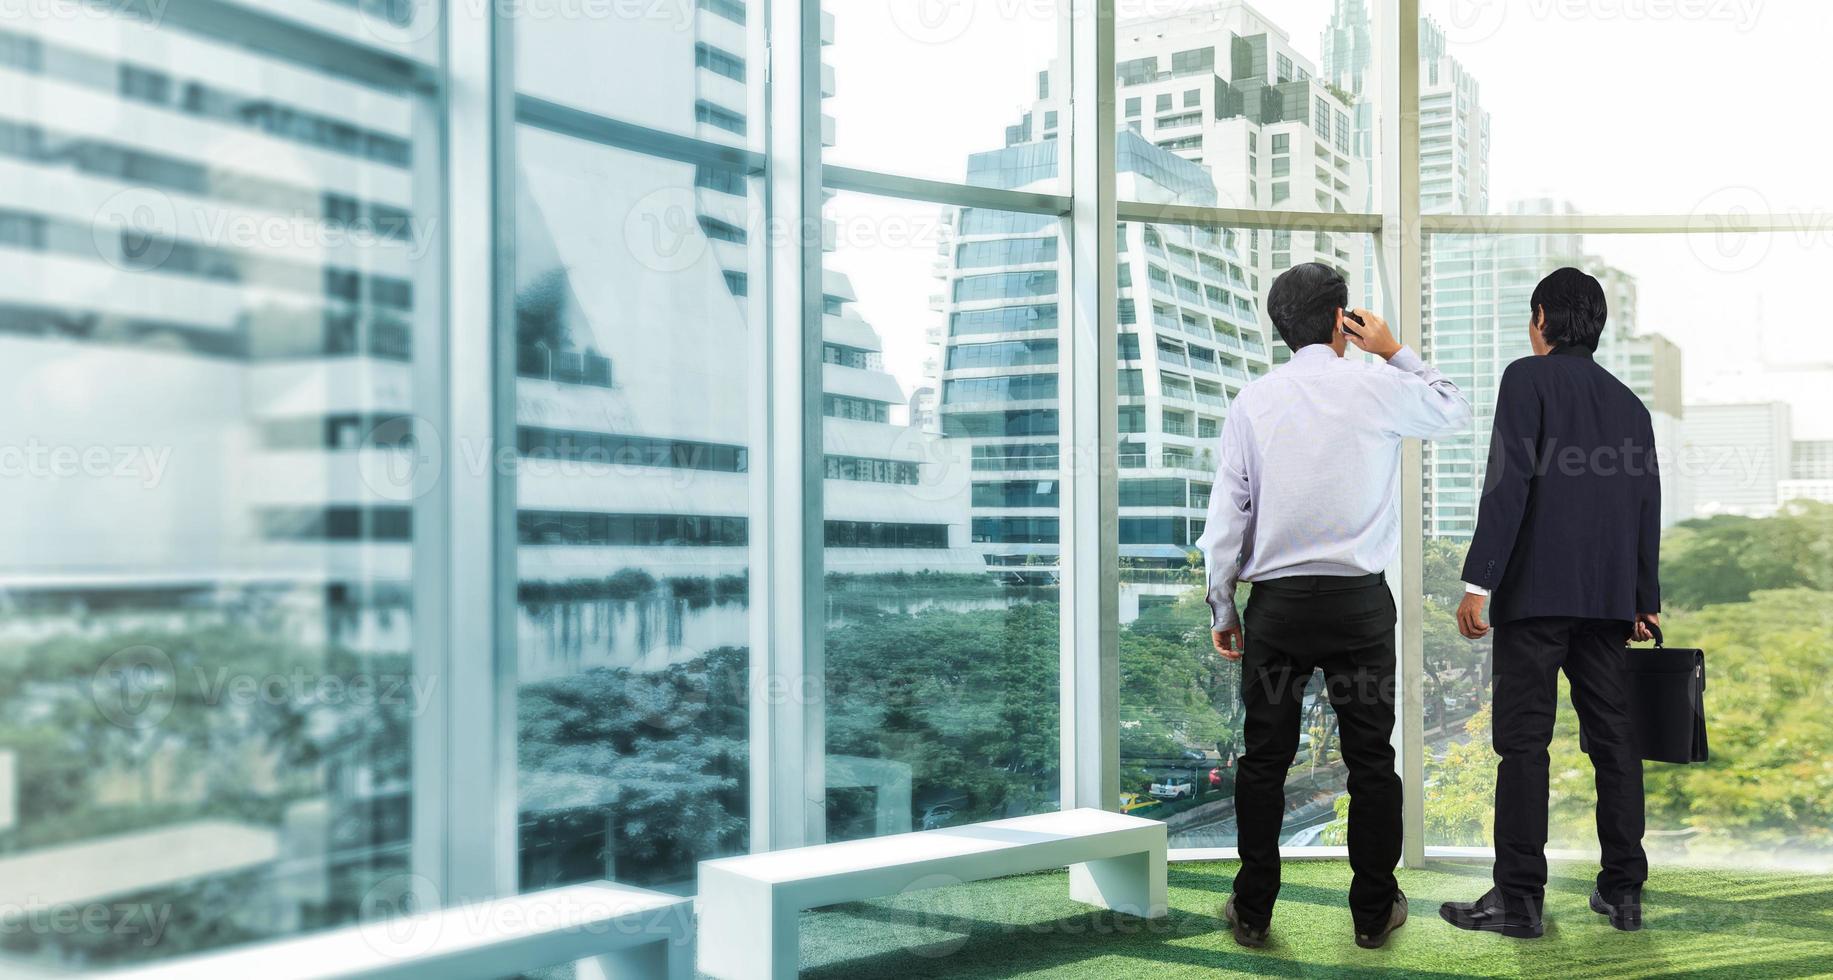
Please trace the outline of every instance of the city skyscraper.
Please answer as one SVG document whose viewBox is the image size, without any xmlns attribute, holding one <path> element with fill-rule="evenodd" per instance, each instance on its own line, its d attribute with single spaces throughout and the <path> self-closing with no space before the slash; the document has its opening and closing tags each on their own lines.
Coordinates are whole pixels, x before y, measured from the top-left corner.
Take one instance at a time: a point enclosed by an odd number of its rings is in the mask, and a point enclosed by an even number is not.
<svg viewBox="0 0 1833 980">
<path fill-rule="evenodd" d="M 1217 206 L 1335 212 L 1360 210 L 1367 196 L 1368 162 L 1353 143 L 1353 95 L 1329 85 L 1276 21 L 1248 3 L 1226 0 L 1213 6 L 1121 22 L 1116 29 L 1119 122 L 1151 143 L 1204 166 L 1210 174 Z M 1258 293 L 1276 273 L 1312 260 L 1335 267 L 1348 279 L 1352 296 L 1368 295 L 1363 236 L 1345 233 L 1272 229 L 1242 231 L 1250 292 Z M 1261 316 L 1262 329 L 1272 338 L 1272 360 L 1280 364 L 1290 355 Z M 1040 104 L 1027 120 L 1052 113 L 1057 106 Z"/>
<path fill-rule="evenodd" d="M 1214 466 L 1213 447 L 1230 396 L 1272 364 L 1267 335 L 1260 329 L 1238 231 L 1128 222 L 1119 228 L 1119 302 L 1120 548 L 1126 577 L 1138 584 L 1124 599 L 1135 609 L 1141 593 L 1167 593 L 1201 527 Z M 946 338 L 937 411 L 941 433 L 970 446 L 973 472 L 973 539 L 994 569 L 1011 580 L 1053 578 L 1058 550 L 1056 477 L 1062 456 L 1057 439 L 1058 327 L 1055 218 L 971 209 L 956 212 L 943 305 Z M 1128 131 L 1119 134 L 1119 186 L 1131 199 L 1196 204 L 1213 203 L 1214 190 L 1204 169 Z M 999 186 L 1050 178 L 1056 163 L 1056 143 L 1037 140 L 973 156 L 968 179 Z"/>
<path fill-rule="evenodd" d="M 1479 81 L 1450 53 L 1443 29 L 1432 18 L 1422 17 L 1420 23 L 1420 213 L 1485 213 L 1489 210 L 1488 164 L 1490 145 L 1490 115 L 1482 106 Z"/>
<path fill-rule="evenodd" d="M 1474 531 L 1483 463 L 1487 460 L 1497 389 L 1502 373 L 1512 361 L 1533 353 L 1527 336 L 1530 297 L 1539 280 L 1555 268 L 1574 265 L 1600 279 L 1610 313 L 1597 355 L 1598 362 L 1630 386 L 1651 411 L 1658 447 L 1671 455 L 1681 447 L 1681 355 L 1678 347 L 1661 335 L 1639 333 L 1634 278 L 1587 253 L 1578 235 L 1509 236 L 1433 236 L 1424 298 L 1431 325 L 1424 338 L 1425 356 L 1467 391 L 1476 412 L 1468 433 L 1426 444 L 1423 495 L 1428 535 L 1466 538 Z M 1665 524 L 1690 516 L 1684 466 L 1668 466 L 1662 472 Z M 1511 214 L 1573 213 L 1570 205 L 1547 198 L 1513 203 Z"/>
<path fill-rule="evenodd" d="M 1420 208 L 1422 213 L 1485 213 L 1488 209 L 1489 114 L 1482 106 L 1478 80 L 1451 54 L 1442 28 L 1429 17 L 1420 17 Z M 1354 99 L 1352 149 L 1372 176 L 1376 156 L 1372 83 L 1368 74 L 1372 66 L 1369 12 L 1365 0 L 1337 0 L 1331 19 L 1321 38 L 1323 74 L 1332 87 Z M 1378 210 L 1371 176 L 1363 180 L 1367 191 L 1361 203 L 1362 210 Z M 1367 275 L 1373 277 L 1371 255 Z"/>
<path fill-rule="evenodd" d="M 0 35 L 0 69 L 13 74 L 19 90 L 130 121 L 151 135 L 130 142 L 3 119 L 1 149 L 14 175 L 1 217 L 0 254 L 34 298 L 0 307 L 0 341 L 21 378 L 73 364 L 133 366 L 150 404 L 68 426 L 91 425 L 121 445 L 178 444 L 157 488 L 90 483 L 91 509 L 42 508 L 31 485 L 16 486 L 13 513 L 133 513 L 133 533 L 100 536 L 69 524 L 31 522 L 18 528 L 22 557 L 6 580 L 13 602 L 49 607 L 100 602 L 131 610 L 138 594 L 163 605 L 176 589 L 213 604 L 229 588 L 295 610 L 288 623 L 325 642 L 378 650 L 406 648 L 411 504 L 334 473 L 412 450 L 411 370 L 415 322 L 432 314 L 420 172 L 430 151 L 416 142 L 409 101 L 181 29 L 125 20 L 19 22 Z M 672 254 L 706 256 L 702 317 L 680 318 L 690 269 L 659 271 L 627 259 L 577 274 L 602 217 L 572 213 L 566 139 L 532 129 L 522 135 L 527 166 L 518 181 L 518 452 L 533 461 L 521 486 L 524 592 L 550 618 L 549 595 L 588 598 L 581 576 L 605 580 L 619 569 L 585 569 L 566 549 L 616 547 L 647 575 L 737 575 L 745 570 L 746 450 L 729 439 L 747 407 L 732 401 L 733 417 L 701 416 L 690 433 L 659 414 L 642 389 L 654 372 L 643 330 L 671 311 L 674 326 L 736 351 L 758 313 L 748 285 L 759 256 L 748 237 L 761 225 L 760 197 L 738 170 L 624 154 L 615 161 L 622 183 L 661 195 L 663 220 L 679 202 L 690 210 Z M 852 311 L 848 278 L 827 273 L 824 324 L 834 560 L 862 572 L 962 566 L 967 529 L 964 499 L 954 514 L 932 494 L 916 509 L 898 489 L 945 465 L 898 424 L 908 397 L 882 367 L 878 334 Z M 655 109 L 654 126 L 740 149 L 748 145 L 749 91 L 761 88 L 761 19 L 729 1 L 688 10 L 690 31 L 658 20 L 642 44 L 691 100 Z M 288 221 L 295 236 L 330 243 L 318 252 L 208 242 L 186 223 L 195 212 L 231 231 Z M 645 480 L 694 474 L 699 513 L 645 521 Z M 230 445 L 285 480 L 232 480 L 210 463 Z M 707 357 L 706 390 L 739 391 L 740 361 Z M 131 220 L 110 238 L 77 224 L 114 207 Z M 91 570 L 80 579 L 32 572 L 31 554 Z M 202 521 L 201 499 L 245 519 Z M 601 469 L 557 475 L 559 462 L 597 464 Z M 120 52 L 168 50 L 162 62 Z M 41 213 L 50 200 L 65 200 L 67 214 Z M 256 82 L 289 98 L 253 97 Z"/>
<path fill-rule="evenodd" d="M 1468 393 L 1476 410 L 1470 434 L 1423 444 L 1425 531 L 1432 536 L 1467 537 L 1473 530 L 1498 380 L 1508 363 L 1531 352 L 1524 333 L 1526 301 L 1539 278 L 1560 265 L 1577 265 L 1601 279 L 1611 315 L 1597 359 L 1633 389 L 1651 411 L 1658 446 L 1671 455 L 1682 446 L 1681 359 L 1679 348 L 1660 334 L 1638 334 L 1634 278 L 1585 254 L 1578 236 L 1509 237 L 1433 235 L 1423 253 L 1422 352 Z M 1444 30 L 1428 16 L 1420 19 L 1420 212 L 1487 214 L 1489 207 L 1490 114 L 1482 107 L 1480 83 L 1451 53 Z M 1357 95 L 1356 146 L 1372 162 L 1373 121 L 1367 94 L 1372 49 L 1366 0 L 1338 0 L 1322 39 L 1324 73 L 1333 85 Z M 1684 467 L 1673 465 L 1663 471 L 1663 526 L 1691 516 L 1692 504 Z M 1576 213 L 1561 201 L 1537 200 L 1514 203 L 1512 214 Z M 1373 279 L 1372 255 L 1364 274 Z"/>
<path fill-rule="evenodd" d="M 1261 314 L 1257 294 L 1273 274 L 1308 260 L 1334 265 L 1359 288 L 1363 252 L 1359 236 L 1127 223 L 1118 230 L 1119 267 L 1120 535 L 1123 616 L 1182 589 L 1190 547 L 1200 533 L 1214 467 L 1213 446 L 1232 395 L 1287 355 Z M 1121 124 L 1116 159 L 1120 194 L 1130 200 L 1213 206 L 1266 206 L 1345 211 L 1359 200 L 1362 170 L 1351 157 L 1349 106 L 1323 83 L 1278 27 L 1246 3 L 1230 2 L 1197 11 L 1119 24 L 1117 64 Z M 937 413 L 942 434 L 972 445 L 974 540 L 991 565 L 1015 580 L 1053 576 L 1057 551 L 1056 330 L 1056 218 L 961 210 L 955 216 L 946 272 L 945 321 Z M 1006 135 L 1006 148 L 973 155 L 968 182 L 1011 188 L 1044 187 L 1056 174 L 1056 136 L 1067 105 L 1055 95 L 1058 65 L 1041 74 L 1038 98 Z"/>
</svg>

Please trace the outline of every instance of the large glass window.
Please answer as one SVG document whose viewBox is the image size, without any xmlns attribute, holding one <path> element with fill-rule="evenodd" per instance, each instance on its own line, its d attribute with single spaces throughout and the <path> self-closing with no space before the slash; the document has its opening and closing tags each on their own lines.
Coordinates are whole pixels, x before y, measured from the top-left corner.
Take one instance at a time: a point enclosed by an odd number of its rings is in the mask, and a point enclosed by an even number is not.
<svg viewBox="0 0 1833 980">
<path fill-rule="evenodd" d="M 827 365 L 823 389 L 885 406 L 875 418 L 828 418 L 824 424 L 826 453 L 890 458 L 914 470 L 915 480 L 898 486 L 825 481 L 825 589 L 827 834 L 831 840 L 926 829 L 1053 809 L 1059 797 L 1058 667 L 1059 455 L 1057 440 L 1058 376 L 1056 318 L 1030 315 L 1058 297 L 1030 289 L 1031 275 L 991 270 L 1031 266 L 1056 253 L 1055 225 L 1014 215 L 839 193 L 825 209 L 834 236 L 824 275 L 827 291 L 845 301 L 821 320 L 824 338 L 881 352 L 880 366 L 866 370 Z M 838 525 L 903 529 L 896 538 L 835 536 Z M 968 292 L 957 287 L 969 279 L 1002 284 Z M 976 317 L 976 329 L 959 329 L 963 316 Z"/>
<path fill-rule="evenodd" d="M 860 838 L 1051 810 L 1062 798 L 1061 696 L 1104 681 L 1062 674 L 1062 631 L 1119 644 L 1115 718 L 1121 810 L 1167 821 L 1175 847 L 1231 846 L 1241 675 L 1210 651 L 1199 554 L 1221 428 L 1241 389 L 1290 358 L 1263 311 L 1272 278 L 1302 261 L 1329 263 L 1471 396 L 1471 429 L 1422 448 L 1423 600 L 1401 608 L 1423 631 L 1420 725 L 1426 845 L 1482 848 L 1492 820 L 1491 646 L 1460 639 L 1452 624 L 1462 554 L 1478 518 L 1497 380 L 1526 345 L 1527 294 L 1550 268 L 1575 264 L 1605 282 L 1612 319 L 1598 357 L 1650 407 L 1663 460 L 1665 614 L 1671 643 L 1707 648 L 1713 761 L 1648 770 L 1650 846 L 1659 861 L 1824 864 L 1833 859 L 1824 695 L 1833 612 L 1833 385 L 1820 355 L 1828 249 L 1824 126 L 1777 91 L 1804 92 L 1833 14 L 1822 4 L 1421 4 L 1418 227 L 1362 233 L 1380 220 L 1376 54 L 1371 2 L 1120 6 L 1114 25 L 1115 186 L 1126 222 L 1076 229 L 1062 164 L 1076 140 L 1068 39 L 1099 24 L 1091 8 L 1044 2 L 834 4 L 808 38 L 768 36 L 792 21 L 751 0 L 601 6 L 215 0 L 173 14 L 95 4 L 0 20 L 0 369 L 12 431 L 0 461 L 0 911 L 49 909 L 0 934 L 0 974 L 82 971 L 266 941 L 450 899 L 603 879 L 689 893 L 697 862 L 806 838 Z M 1343 843 L 1346 795 L 1333 715 L 1314 695 L 1288 781 L 1287 846 Z M 1114 234 L 1118 263 L 1113 384 L 1076 387 L 1068 358 L 1093 334 L 1084 243 Z M 798 629 L 823 667 L 807 702 L 772 712 L 810 751 L 784 761 L 763 750 L 754 667 L 789 665 Z M 1590 776 L 1566 712 L 1554 745 L 1553 845 L 1590 848 Z M 798 584 L 752 579 L 771 564 L 753 515 L 766 510 L 812 543 Z M 1063 482 L 1103 449 L 1118 457 L 1117 499 L 1068 514 Z M 1118 623 L 1061 602 L 1065 570 L 1118 577 Z M 799 107 L 764 77 L 802 47 L 819 64 L 818 97 Z M 805 421 L 780 375 L 805 327 L 821 331 Z M 1376 286 L 1419 258 L 1420 322 L 1403 323 Z M 1118 569 L 1064 560 L 1092 516 L 1115 535 Z M 1106 448 L 1064 422 L 1112 392 L 1120 436 Z M 784 432 L 819 421 L 819 458 L 768 455 Z M 820 135 L 820 160 L 771 159 L 796 124 Z M 1734 120 L 1766 140 L 1689 138 L 1702 119 Z M 801 202 L 787 179 L 822 165 L 829 190 Z M 813 623 L 790 619 L 799 584 L 821 593 Z M 1614 226 L 1661 234 L 1583 234 L 1586 215 L 1615 214 Z M 485 46 L 507 36 L 514 70 L 492 70 Z M 1598 113 L 1599 92 L 1654 94 Z M 807 801 L 802 822 L 764 799 Z M 511 126 L 482 117 L 513 102 Z"/>
<path fill-rule="evenodd" d="M 1490 843 L 1495 760 L 1490 744 L 1491 640 L 1466 641 L 1453 623 L 1463 553 L 1476 523 L 1500 371 L 1528 354 L 1529 298 L 1538 279 L 1560 265 L 1578 266 L 1604 283 L 1610 315 L 1596 358 L 1640 397 L 1652 415 L 1661 468 L 1663 621 L 1669 644 L 1708 649 L 1707 700 L 1713 762 L 1695 766 L 1647 765 L 1649 848 L 1656 859 L 1786 863 L 1826 849 L 1833 797 L 1801 773 L 1823 769 L 1833 732 L 1800 684 L 1827 669 L 1822 636 L 1833 613 L 1833 581 L 1825 555 L 1833 540 L 1833 498 L 1811 460 L 1832 435 L 1833 405 L 1822 373 L 1778 361 L 1776 353 L 1819 345 L 1813 325 L 1763 318 L 1761 310 L 1815 302 L 1816 272 L 1828 263 L 1830 243 L 1789 236 L 1436 235 L 1430 238 L 1427 356 L 1469 393 L 1478 414 L 1467 434 L 1427 445 L 1424 452 L 1425 604 L 1426 843 L 1481 846 Z M 1593 848 L 1591 767 L 1579 752 L 1576 718 L 1563 691 L 1553 754 L 1552 845 Z"/>
<path fill-rule="evenodd" d="M 8 423 L 0 497 L 6 612 L 0 628 L 0 908 L 7 909 L 0 972 L 81 971 L 276 938 L 357 918 L 374 886 L 410 869 L 417 793 L 411 762 L 438 672 L 419 670 L 413 584 L 423 541 L 417 510 L 428 481 L 429 430 L 415 420 L 430 393 L 414 382 L 441 310 L 440 134 L 427 125 L 439 97 L 342 70 L 363 44 L 411 58 L 412 10 L 390 20 L 325 5 L 315 49 L 282 29 L 259 50 L 178 25 L 101 10 L 3 19 L 0 42 L 0 380 Z M 321 50 L 348 52 L 328 66 Z"/>
<path fill-rule="evenodd" d="M 1234 769 L 1241 743 L 1240 667 L 1215 655 L 1209 644 L 1203 558 L 1194 546 L 1205 521 L 1221 423 L 1236 393 L 1289 356 L 1264 313 L 1264 289 L 1288 265 L 1262 265 L 1252 246 L 1270 231 L 1132 222 L 1121 225 L 1120 263 L 1166 262 L 1194 271 L 1202 288 L 1194 291 L 1144 275 L 1135 277 L 1133 303 L 1155 310 L 1151 322 L 1137 325 L 1147 359 L 1141 369 L 1123 368 L 1119 402 L 1131 448 L 1123 447 L 1118 502 L 1120 533 L 1120 746 L 1122 809 L 1170 823 L 1172 847 L 1234 846 Z M 1288 846 L 1340 842 L 1345 776 L 1328 702 L 1308 695 L 1301 746 L 1288 779 L 1289 810 L 1283 839 Z M 1357 302 L 1379 304 L 1374 287 L 1363 278 L 1365 251 L 1374 247 L 1365 235 L 1330 235 L 1329 251 L 1305 261 L 1326 261 L 1343 271 Z M 1152 195 L 1160 191 L 1140 174 L 1122 174 Z M 1313 244 L 1311 232 L 1289 235 Z"/>
<path fill-rule="evenodd" d="M 749 607 L 752 339 L 764 323 L 762 188 L 733 154 L 762 142 L 751 99 L 760 90 L 762 10 L 746 4 L 700 3 L 645 17 L 543 19 L 538 8 L 517 19 L 519 90 L 605 114 L 620 138 L 599 144 L 524 123 L 515 135 L 515 302 L 517 573 L 516 673 L 517 831 L 520 885 L 524 890 L 603 878 L 672 890 L 691 889 L 697 861 L 748 849 Z M 827 464 L 844 478 L 876 485 L 899 478 L 893 460 L 864 452 L 834 453 Z M 830 529 L 906 548 L 909 528 Z M 835 336 L 834 367 L 864 362 L 870 348 Z M 685 159 L 677 137 L 695 136 Z"/>
<path fill-rule="evenodd" d="M 1054 0 L 1009 4 L 923 2 L 919 0 L 891 0 L 885 3 L 828 6 L 823 22 L 823 133 L 826 163 L 892 173 L 1000 187 L 1035 185 L 1054 192 L 1060 185 L 1053 163 L 1039 147 L 1064 135 L 1069 114 L 1069 74 L 1058 41 L 1064 36 L 1060 4 Z M 994 158 L 978 154 L 1000 145 L 1024 149 Z"/>
</svg>

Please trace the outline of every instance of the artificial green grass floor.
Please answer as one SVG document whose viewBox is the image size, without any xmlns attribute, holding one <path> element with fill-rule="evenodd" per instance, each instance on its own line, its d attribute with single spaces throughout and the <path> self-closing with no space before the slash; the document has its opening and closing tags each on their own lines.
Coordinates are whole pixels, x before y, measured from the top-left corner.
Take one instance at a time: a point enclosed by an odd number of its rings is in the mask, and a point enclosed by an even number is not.
<svg viewBox="0 0 1833 980">
<path fill-rule="evenodd" d="M 1428 870 L 1397 872 L 1410 905 L 1410 919 L 1379 952 L 1355 947 L 1346 899 L 1351 870 L 1341 861 L 1288 861 L 1267 949 L 1251 951 L 1237 946 L 1219 915 L 1236 867 L 1233 862 L 1178 863 L 1169 868 L 1170 915 L 1153 923 L 1092 909 L 1068 900 L 1066 873 L 1040 874 L 926 890 L 804 914 L 801 935 L 802 977 L 820 980 L 1030 977 L 1171 980 L 1184 977 L 1271 976 L 1627 978 L 1651 977 L 1731 978 L 1833 976 L 1833 876 L 1656 868 L 1645 890 L 1645 927 L 1638 933 L 1619 933 L 1586 905 L 1596 867 L 1555 863 L 1547 893 L 1545 938 L 1526 941 L 1460 931 L 1439 919 L 1437 907 L 1443 900 L 1473 901 L 1490 886 L 1488 863 L 1434 862 Z"/>
</svg>

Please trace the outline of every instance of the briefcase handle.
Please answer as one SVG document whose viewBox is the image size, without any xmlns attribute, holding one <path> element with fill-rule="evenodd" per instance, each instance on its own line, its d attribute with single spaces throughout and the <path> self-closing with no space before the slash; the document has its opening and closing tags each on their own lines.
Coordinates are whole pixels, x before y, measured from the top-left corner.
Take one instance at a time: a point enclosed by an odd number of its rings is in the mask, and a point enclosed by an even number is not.
<svg viewBox="0 0 1833 980">
<path fill-rule="evenodd" d="M 1650 622 L 1644 624 L 1647 628 L 1653 637 L 1656 649 L 1661 649 L 1664 645 L 1664 638 L 1660 625 Z"/>
</svg>

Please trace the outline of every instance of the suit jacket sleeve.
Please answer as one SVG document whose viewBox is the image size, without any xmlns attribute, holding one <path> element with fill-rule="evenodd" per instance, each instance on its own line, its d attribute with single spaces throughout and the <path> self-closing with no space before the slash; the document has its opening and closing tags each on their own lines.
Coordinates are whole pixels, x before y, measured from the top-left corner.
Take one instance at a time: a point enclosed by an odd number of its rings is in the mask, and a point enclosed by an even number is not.
<svg viewBox="0 0 1833 980">
<path fill-rule="evenodd" d="M 1640 517 L 1638 552 L 1638 570 L 1636 594 L 1636 612 L 1641 613 L 1655 613 L 1661 610 L 1661 593 L 1659 579 L 1659 555 L 1661 528 L 1662 497 L 1655 443 L 1651 427 L 1646 432 L 1645 448 L 1647 462 L 1642 471 L 1643 490 Z"/>
<path fill-rule="evenodd" d="M 1477 524 L 1461 575 L 1464 582 L 1494 591 L 1505 573 L 1526 511 L 1541 432 L 1541 396 L 1529 373 L 1519 361 L 1507 368 L 1500 381 L 1483 493 L 1480 501 Z"/>
</svg>

